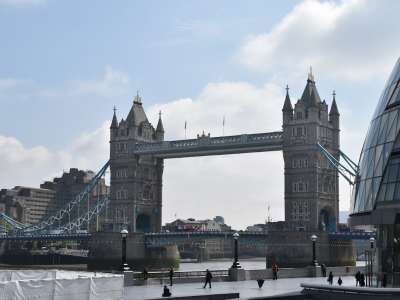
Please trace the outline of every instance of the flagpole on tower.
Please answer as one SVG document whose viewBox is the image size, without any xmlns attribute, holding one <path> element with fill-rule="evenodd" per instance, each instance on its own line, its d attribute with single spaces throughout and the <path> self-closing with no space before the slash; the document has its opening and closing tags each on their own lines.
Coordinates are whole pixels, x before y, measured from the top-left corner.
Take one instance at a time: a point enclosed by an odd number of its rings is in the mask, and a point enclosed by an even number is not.
<svg viewBox="0 0 400 300">
<path fill-rule="evenodd" d="M 184 130 L 185 132 L 185 139 L 187 139 L 187 121 L 185 120 Z"/>
<path fill-rule="evenodd" d="M 222 129 L 222 136 L 224 136 L 224 132 L 225 122 L 225 115 L 223 116 Z"/>
</svg>

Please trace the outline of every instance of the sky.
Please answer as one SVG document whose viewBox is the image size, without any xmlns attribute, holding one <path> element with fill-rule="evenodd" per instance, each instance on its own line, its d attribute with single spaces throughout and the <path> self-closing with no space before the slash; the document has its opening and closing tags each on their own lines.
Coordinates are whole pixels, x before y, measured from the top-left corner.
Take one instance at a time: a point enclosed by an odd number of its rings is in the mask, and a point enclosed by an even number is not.
<svg viewBox="0 0 400 300">
<path fill-rule="evenodd" d="M 225 135 L 281 130 L 281 110 L 285 95 L 285 85 L 289 84 L 292 103 L 301 96 L 311 65 L 321 98 L 330 103 L 334 89 L 341 118 L 341 150 L 357 161 L 371 116 L 389 73 L 400 54 L 400 26 L 398 22 L 399 0 L 298 1 L 118 1 L 0 0 L 0 188 L 10 188 L 16 185 L 37 186 L 44 181 L 60 175 L 71 167 L 98 170 L 107 161 L 109 154 L 109 126 L 115 104 L 119 120 L 127 116 L 135 94 L 139 91 L 149 120 L 156 126 L 159 110 L 163 110 L 163 121 L 167 139 L 184 139 L 184 122 L 188 124 L 188 138 L 204 131 L 214 136 L 222 135 L 222 120 L 225 115 Z M 171 221 L 176 217 L 202 219 L 222 215 L 227 223 L 238 229 L 266 221 L 268 204 L 272 221 L 284 219 L 283 160 L 281 152 L 165 160 L 163 199 L 163 222 Z M 340 210 L 349 210 L 350 187 L 345 181 L 340 180 Z"/>
</svg>

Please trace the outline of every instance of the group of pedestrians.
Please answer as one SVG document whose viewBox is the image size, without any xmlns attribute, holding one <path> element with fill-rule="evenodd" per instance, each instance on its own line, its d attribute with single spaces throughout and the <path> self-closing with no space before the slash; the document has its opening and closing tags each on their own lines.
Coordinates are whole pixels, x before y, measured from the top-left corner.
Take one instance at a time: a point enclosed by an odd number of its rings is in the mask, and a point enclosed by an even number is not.
<svg viewBox="0 0 400 300">
<path fill-rule="evenodd" d="M 364 273 L 362 273 L 359 271 L 355 274 L 356 286 L 364 287 L 365 285 L 365 277 Z"/>
<path fill-rule="evenodd" d="M 209 288 L 211 288 L 211 282 L 213 277 L 211 272 L 208 268 L 206 271 L 205 278 L 205 282 L 203 288 L 206 288 L 207 284 L 209 285 Z M 172 295 L 169 288 L 168 289 L 167 285 L 164 285 L 162 296 L 163 297 L 169 297 Z M 171 267 L 168 272 L 169 276 L 170 286 L 173 286 L 173 282 L 174 272 L 173 268 Z M 145 270 L 143 273 L 145 275 L 146 273 L 146 278 L 144 277 L 146 280 L 147 278 L 147 269 L 145 274 Z"/>
</svg>

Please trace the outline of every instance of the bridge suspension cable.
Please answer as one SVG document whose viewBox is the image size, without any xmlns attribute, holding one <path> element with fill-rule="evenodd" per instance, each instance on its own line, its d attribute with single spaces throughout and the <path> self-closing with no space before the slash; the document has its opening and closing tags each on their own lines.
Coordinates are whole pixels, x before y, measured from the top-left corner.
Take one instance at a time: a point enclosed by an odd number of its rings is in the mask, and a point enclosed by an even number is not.
<svg viewBox="0 0 400 300">
<path fill-rule="evenodd" d="M 359 166 L 354 162 L 345 154 L 341 151 L 339 149 L 339 156 L 342 157 L 347 164 L 347 166 L 344 165 L 325 148 L 319 143 L 317 143 L 317 145 L 319 149 L 321 154 L 327 159 L 331 166 L 333 166 L 351 186 L 355 184 L 355 180 L 358 176 L 359 172 Z"/>
</svg>

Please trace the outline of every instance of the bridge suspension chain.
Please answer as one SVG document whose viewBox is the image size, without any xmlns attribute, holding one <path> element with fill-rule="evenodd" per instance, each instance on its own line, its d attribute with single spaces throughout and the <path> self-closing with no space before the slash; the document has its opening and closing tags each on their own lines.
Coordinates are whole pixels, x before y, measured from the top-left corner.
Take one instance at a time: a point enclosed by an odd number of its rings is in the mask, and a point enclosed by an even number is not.
<svg viewBox="0 0 400 300">
<path fill-rule="evenodd" d="M 319 143 L 317 143 L 318 149 L 319 149 L 321 154 L 326 158 L 330 165 L 334 167 L 350 185 L 354 185 L 359 173 L 359 166 L 354 162 L 345 154 L 341 151 L 339 149 L 339 154 L 345 161 L 348 165 L 347 167 L 343 164 L 337 159 L 325 148 Z"/>
</svg>

